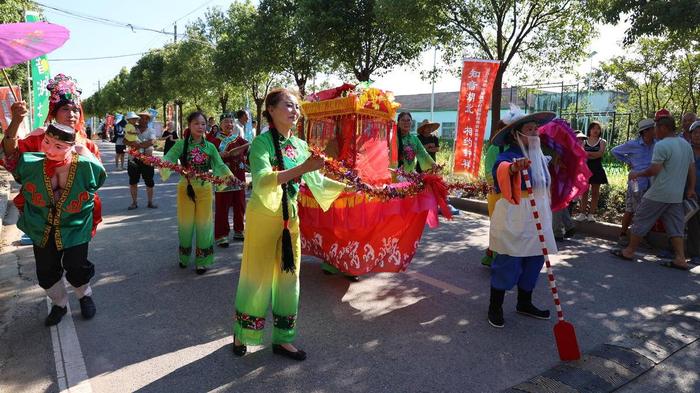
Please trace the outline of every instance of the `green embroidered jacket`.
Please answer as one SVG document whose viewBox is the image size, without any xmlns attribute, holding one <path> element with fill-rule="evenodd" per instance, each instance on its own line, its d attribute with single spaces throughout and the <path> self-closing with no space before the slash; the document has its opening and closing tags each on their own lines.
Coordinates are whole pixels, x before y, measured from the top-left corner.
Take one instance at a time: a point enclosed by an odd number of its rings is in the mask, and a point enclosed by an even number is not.
<svg viewBox="0 0 700 393">
<path fill-rule="evenodd" d="M 23 185 L 22 189 L 26 202 L 17 224 L 18 228 L 28 235 L 37 246 L 45 247 L 52 229 L 54 229 L 55 243 L 59 250 L 79 245 L 90 241 L 93 221 L 94 194 L 104 183 L 107 174 L 101 163 L 94 157 L 87 157 L 74 154 L 69 170 L 65 188 L 58 199 L 54 198 L 51 180 L 46 174 L 44 164 L 46 160 L 44 153 L 23 153 L 14 172 L 15 179 Z"/>
</svg>

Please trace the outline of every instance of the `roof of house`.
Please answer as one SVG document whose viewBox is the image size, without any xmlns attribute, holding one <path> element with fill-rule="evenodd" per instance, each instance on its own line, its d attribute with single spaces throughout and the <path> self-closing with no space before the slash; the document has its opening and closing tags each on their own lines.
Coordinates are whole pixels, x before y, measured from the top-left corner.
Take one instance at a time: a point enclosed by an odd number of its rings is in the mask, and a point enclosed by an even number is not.
<svg viewBox="0 0 700 393">
<path fill-rule="evenodd" d="M 395 95 L 395 101 L 401 104 L 400 111 L 430 112 L 430 106 L 431 94 L 427 93 L 425 94 L 403 95 Z M 434 111 L 457 111 L 458 107 L 459 91 L 453 92 L 445 92 L 435 93 L 435 98 Z M 511 88 L 505 88 L 501 91 L 506 104 L 510 102 Z"/>
</svg>

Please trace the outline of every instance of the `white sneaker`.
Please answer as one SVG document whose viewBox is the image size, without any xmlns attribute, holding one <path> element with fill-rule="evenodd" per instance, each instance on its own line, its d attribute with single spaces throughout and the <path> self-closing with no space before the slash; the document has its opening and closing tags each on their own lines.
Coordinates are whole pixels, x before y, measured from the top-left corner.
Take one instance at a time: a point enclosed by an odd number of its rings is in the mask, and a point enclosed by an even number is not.
<svg viewBox="0 0 700 393">
<path fill-rule="evenodd" d="M 587 214 L 589 215 L 586 215 L 586 222 L 596 222 L 596 216 L 591 214 Z"/>
<path fill-rule="evenodd" d="M 580 222 L 585 221 L 586 221 L 586 215 L 580 213 L 572 218 L 575 220 Z"/>
</svg>

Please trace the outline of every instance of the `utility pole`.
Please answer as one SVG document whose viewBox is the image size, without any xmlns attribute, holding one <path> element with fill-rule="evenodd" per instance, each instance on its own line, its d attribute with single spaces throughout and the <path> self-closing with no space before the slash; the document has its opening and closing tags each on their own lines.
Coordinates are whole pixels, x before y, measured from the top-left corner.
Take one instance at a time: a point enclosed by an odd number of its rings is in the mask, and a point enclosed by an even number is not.
<svg viewBox="0 0 700 393">
<path fill-rule="evenodd" d="M 174 26 L 174 43 L 177 43 L 177 23 L 175 23 Z"/>
<path fill-rule="evenodd" d="M 435 100 L 434 99 L 435 94 L 434 90 L 435 90 L 436 68 L 436 61 L 437 47 L 435 47 L 434 50 L 433 62 L 433 66 L 431 78 L 431 89 L 430 112 L 430 119 L 431 123 L 433 121 L 434 111 L 434 104 Z"/>
</svg>

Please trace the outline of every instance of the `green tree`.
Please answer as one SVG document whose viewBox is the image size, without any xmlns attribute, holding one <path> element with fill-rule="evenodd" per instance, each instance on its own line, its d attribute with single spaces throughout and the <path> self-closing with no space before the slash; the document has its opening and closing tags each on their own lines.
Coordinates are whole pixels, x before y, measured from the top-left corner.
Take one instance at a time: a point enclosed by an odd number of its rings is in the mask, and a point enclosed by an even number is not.
<svg viewBox="0 0 700 393">
<path fill-rule="evenodd" d="M 440 28 L 445 60 L 448 64 L 460 59 L 465 55 L 501 61 L 501 65 L 495 79 L 492 97 L 492 128 L 496 127 L 500 117 L 503 75 L 515 61 L 541 70 L 556 68 L 567 71 L 586 55 L 585 49 L 593 36 L 593 16 L 587 8 L 585 2 L 569 0 L 494 0 L 490 1 L 474 0 L 453 1 L 449 0 L 439 0 L 443 7 L 442 20 Z"/>
<path fill-rule="evenodd" d="M 293 79 L 302 97 L 306 95 L 306 84 L 317 74 L 328 68 L 328 62 L 326 57 L 322 55 L 318 37 L 314 36 L 313 32 L 306 20 L 309 16 L 305 14 L 305 10 L 300 5 L 300 0 L 262 0 L 258 7 L 259 16 L 261 21 L 258 26 L 259 34 L 267 39 L 268 43 L 267 49 L 277 57 L 284 60 L 280 62 L 283 71 Z"/>
<path fill-rule="evenodd" d="M 700 55 L 687 50 L 675 50 L 672 40 L 660 38 L 639 38 L 630 48 L 629 54 L 617 56 L 602 64 L 599 70 L 594 73 L 594 85 L 605 88 L 610 88 L 631 93 L 628 100 L 617 104 L 618 110 L 632 112 L 635 119 L 650 118 L 658 109 L 667 108 L 677 114 L 687 111 L 696 111 L 700 98 Z"/>
<path fill-rule="evenodd" d="M 226 19 L 226 15 L 218 8 L 208 9 L 203 18 L 200 18 L 188 27 L 189 35 L 189 39 L 199 43 L 205 46 L 209 46 L 206 66 L 209 67 L 210 76 L 206 89 L 216 95 L 221 112 L 229 112 L 230 102 L 234 107 L 238 107 L 242 106 L 244 95 L 243 88 L 236 85 L 222 74 L 216 71 L 214 60 L 215 58 L 214 52 L 224 30 Z"/>
<path fill-rule="evenodd" d="M 165 60 L 163 50 L 151 50 L 139 59 L 132 69 L 130 70 L 127 82 L 127 88 L 129 92 L 126 98 L 130 107 L 143 108 L 151 107 L 155 108 L 166 105 L 169 98 L 164 87 L 164 78 Z"/>
<path fill-rule="evenodd" d="M 436 36 L 436 28 L 437 2 L 426 0 L 405 1 L 401 0 L 298 0 L 306 27 L 319 44 L 323 55 L 333 61 L 333 65 L 354 76 L 361 82 L 369 81 L 373 74 L 380 74 L 401 65 L 411 64 Z"/>
<path fill-rule="evenodd" d="M 626 31 L 625 44 L 630 44 L 645 36 L 669 36 L 675 39 L 678 44 L 687 45 L 691 40 L 695 41 L 695 45 L 699 45 L 700 34 L 700 3 L 696 0 L 595 0 L 590 2 L 590 10 L 599 10 L 605 22 L 615 24 L 623 18 L 632 26 Z"/>
<path fill-rule="evenodd" d="M 129 93 L 127 84 L 128 82 L 129 72 L 124 66 L 117 76 L 107 82 L 100 92 L 98 101 L 97 110 L 100 115 L 104 115 L 105 113 L 122 112 L 129 109 L 129 100 L 127 97 Z"/>
<path fill-rule="evenodd" d="M 207 89 L 209 82 L 212 78 L 211 51 L 208 47 L 199 42 L 187 39 L 174 44 L 167 45 L 165 50 L 164 77 L 164 88 L 172 96 L 186 103 L 192 104 L 198 110 L 205 110 L 212 98 Z"/>
<path fill-rule="evenodd" d="M 225 16 L 221 21 L 218 34 L 220 38 L 217 43 L 214 53 L 214 71 L 235 85 L 243 86 L 251 95 L 256 106 L 258 124 L 262 124 L 261 119 L 262 108 L 265 97 L 274 81 L 274 74 L 281 69 L 282 60 L 270 55 L 267 49 L 268 43 L 266 37 L 260 35 L 259 24 L 265 22 L 260 20 L 256 8 L 248 1 L 244 3 L 232 3 Z"/>
</svg>

